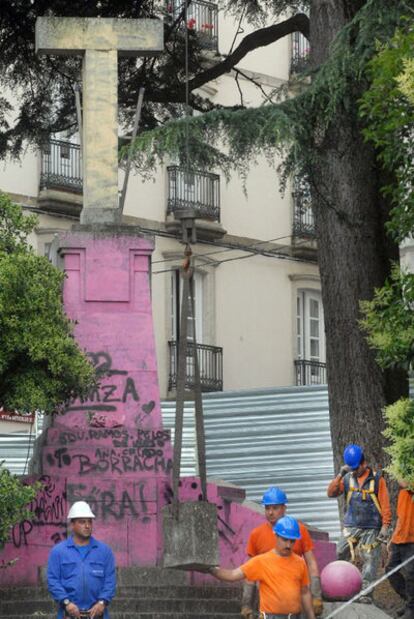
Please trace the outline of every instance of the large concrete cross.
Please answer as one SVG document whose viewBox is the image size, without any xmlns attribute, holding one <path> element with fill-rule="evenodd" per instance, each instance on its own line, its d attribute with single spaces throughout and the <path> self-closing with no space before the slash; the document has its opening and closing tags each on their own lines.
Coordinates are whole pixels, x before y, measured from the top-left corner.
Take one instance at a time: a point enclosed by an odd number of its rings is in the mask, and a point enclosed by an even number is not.
<svg viewBox="0 0 414 619">
<path fill-rule="evenodd" d="M 118 107 L 117 103 L 118 71 L 117 66 L 118 54 L 125 56 L 153 56 L 163 50 L 163 25 L 161 21 L 148 19 L 131 20 L 114 18 L 83 18 L 39 17 L 36 22 L 36 49 L 38 53 L 64 55 L 83 55 L 82 77 L 83 81 L 83 131 L 82 135 L 83 157 L 83 209 L 80 222 L 88 224 L 99 223 L 116 223 L 118 210 Z"/>
</svg>

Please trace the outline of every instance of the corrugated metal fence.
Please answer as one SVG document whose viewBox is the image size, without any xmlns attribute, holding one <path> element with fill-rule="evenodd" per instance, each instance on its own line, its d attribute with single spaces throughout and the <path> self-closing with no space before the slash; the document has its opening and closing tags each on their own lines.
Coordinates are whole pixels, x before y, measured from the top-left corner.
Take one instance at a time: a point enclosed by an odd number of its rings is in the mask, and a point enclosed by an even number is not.
<svg viewBox="0 0 414 619">
<path fill-rule="evenodd" d="M 302 519 L 308 523 L 329 532 L 334 539 L 339 534 L 339 522 L 337 502 L 326 497 L 326 486 L 334 474 L 329 422 L 327 386 L 312 386 L 240 391 L 206 394 L 203 398 L 204 405 L 207 454 L 207 470 L 209 479 L 221 479 L 237 484 L 246 490 L 248 499 L 258 501 L 266 488 L 271 485 L 279 485 L 287 492 L 289 499 L 289 513 Z M 30 448 L 28 436 L 0 436 L 0 460 L 5 459 L 8 467 L 15 473 L 22 473 Z M 193 402 L 189 402 L 185 408 L 182 465 L 181 475 L 195 474 L 195 443 Z M 162 402 L 164 425 L 173 431 L 175 411 L 175 402 Z"/>
<path fill-rule="evenodd" d="M 207 459 L 207 471 L 210 479 L 221 479 L 237 484 L 246 490 L 248 499 L 258 501 L 267 487 L 271 485 L 278 485 L 287 492 L 289 500 L 289 513 L 302 519 L 306 522 L 329 532 L 334 539 L 339 535 L 339 521 L 337 501 L 326 497 L 326 486 L 334 475 L 332 450 L 329 423 L 327 386 L 313 386 L 241 391 L 206 394 L 203 399 L 204 406 Z M 192 403 L 190 401 L 185 408 L 182 473 L 189 474 L 194 470 L 194 452 L 195 440 Z M 175 402 L 163 402 L 163 417 L 165 426 L 173 430 L 175 407 Z"/>
</svg>

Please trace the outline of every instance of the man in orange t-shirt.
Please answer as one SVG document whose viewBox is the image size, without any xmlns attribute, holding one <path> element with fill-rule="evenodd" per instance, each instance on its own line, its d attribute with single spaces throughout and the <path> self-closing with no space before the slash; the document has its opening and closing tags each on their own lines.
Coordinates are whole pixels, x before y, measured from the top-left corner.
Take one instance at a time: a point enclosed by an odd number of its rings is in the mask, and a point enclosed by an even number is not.
<svg viewBox="0 0 414 619">
<path fill-rule="evenodd" d="M 246 549 L 247 555 L 251 558 L 269 551 L 274 548 L 275 540 L 273 527 L 285 514 L 288 500 L 284 491 L 276 487 L 270 487 L 263 495 L 262 502 L 264 506 L 266 522 L 252 530 L 249 536 Z M 323 607 L 318 566 L 313 552 L 314 544 L 307 529 L 299 520 L 300 538 L 294 541 L 293 552 L 305 559 L 311 580 L 311 589 L 315 614 L 322 614 Z M 251 619 L 253 615 L 254 584 L 244 582 L 241 615 L 246 619 Z"/>
<path fill-rule="evenodd" d="M 300 530 L 299 523 L 291 517 L 286 516 L 278 520 L 274 528 L 274 548 L 268 552 L 255 556 L 239 567 L 234 569 L 226 569 L 219 567 L 213 567 L 208 571 L 221 581 L 234 582 L 246 579 L 260 582 L 260 616 L 264 619 L 288 618 L 304 610 L 306 619 L 315 619 L 312 603 L 312 598 L 309 587 L 310 580 L 305 561 L 293 552 L 294 543 L 300 538 Z"/>
<path fill-rule="evenodd" d="M 391 520 L 391 511 L 388 492 L 386 483 L 380 472 L 375 472 L 366 462 L 362 448 L 358 445 L 350 444 L 344 450 L 344 465 L 337 476 L 330 483 L 327 490 L 328 497 L 337 497 L 344 493 L 346 504 L 344 519 L 343 535 L 338 543 L 337 552 L 338 559 L 355 561 L 355 550 L 357 547 L 363 563 L 362 568 L 363 589 L 376 580 L 381 554 L 380 540 L 386 539 Z M 369 595 L 361 596 L 358 601 L 365 603 L 372 603 L 372 591 Z"/>
<path fill-rule="evenodd" d="M 403 481 L 399 482 L 401 488 L 398 496 L 397 513 L 397 522 L 395 530 L 390 542 L 390 555 L 386 569 L 387 572 L 391 570 L 410 557 L 414 555 L 414 493 L 408 489 L 408 484 Z M 394 589 L 406 602 L 402 617 L 405 619 L 414 619 L 414 560 L 403 567 L 404 575 L 401 570 L 393 574 L 389 577 L 389 581 Z"/>
</svg>

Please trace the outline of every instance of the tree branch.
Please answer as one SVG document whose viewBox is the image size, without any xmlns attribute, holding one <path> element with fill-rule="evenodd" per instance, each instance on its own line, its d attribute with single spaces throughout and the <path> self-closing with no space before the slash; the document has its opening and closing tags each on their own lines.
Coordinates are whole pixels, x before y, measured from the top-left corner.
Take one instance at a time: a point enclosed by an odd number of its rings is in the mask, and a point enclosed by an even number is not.
<svg viewBox="0 0 414 619">
<path fill-rule="evenodd" d="M 260 47 L 268 45 L 294 32 L 299 31 L 309 40 L 309 19 L 307 15 L 300 13 L 282 22 L 253 32 L 244 37 L 238 47 L 228 56 L 223 61 L 200 73 L 189 81 L 190 90 L 193 90 L 230 71 L 236 65 L 250 52 Z"/>
<path fill-rule="evenodd" d="M 228 56 L 222 61 L 197 75 L 189 81 L 189 86 L 190 92 L 200 87 L 214 79 L 230 71 L 250 52 L 260 47 L 268 45 L 288 35 L 298 31 L 302 33 L 306 38 L 309 38 L 309 19 L 307 15 L 300 13 L 280 23 L 254 31 L 243 38 L 239 46 Z M 182 86 L 174 90 L 170 89 L 166 90 L 146 88 L 147 98 L 153 102 L 164 103 L 170 102 L 181 103 L 185 101 L 185 88 Z"/>
</svg>

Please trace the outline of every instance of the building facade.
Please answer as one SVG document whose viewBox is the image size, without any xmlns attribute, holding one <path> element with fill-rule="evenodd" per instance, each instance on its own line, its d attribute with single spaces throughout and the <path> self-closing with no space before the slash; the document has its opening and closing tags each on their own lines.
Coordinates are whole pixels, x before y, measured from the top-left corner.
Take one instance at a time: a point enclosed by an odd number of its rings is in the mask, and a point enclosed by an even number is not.
<svg viewBox="0 0 414 619">
<path fill-rule="evenodd" d="M 195 215 L 197 241 L 193 247 L 195 271 L 195 330 L 203 391 L 215 391 L 297 385 L 322 384 L 326 382 L 323 312 L 317 263 L 314 225 L 309 194 L 304 183 L 297 179 L 281 194 L 277 173 L 263 157 L 253 164 L 245 183 L 234 173 L 228 183 L 217 169 L 205 172 L 180 167 L 174 160 L 159 168 L 152 179 L 143 181 L 139 175 L 131 173 L 124 208 L 125 222 L 137 225 L 156 238 L 152 262 L 152 296 L 161 398 L 174 398 L 177 376 L 177 343 L 179 335 L 182 284 L 180 275 L 184 246 L 181 240 L 181 214 L 187 208 Z M 40 221 L 31 241 L 39 253 L 48 256 L 55 235 L 70 228 L 79 218 L 82 201 L 82 153 L 76 138 L 52 137 L 39 151 L 27 150 L 20 162 L 5 161 L 0 166 L 0 190 L 7 193 L 28 212 L 37 212 Z M 250 53 L 235 70 L 202 88 L 202 94 L 217 104 L 259 106 L 272 99 L 272 94 L 306 64 L 309 48 L 302 35 L 296 35 Z M 246 23 L 240 35 L 240 25 L 220 11 L 214 2 L 192 1 L 187 26 L 196 30 L 206 48 L 206 55 L 225 55 L 250 30 Z M 187 361 L 187 383 L 190 388 L 195 378 L 192 357 L 189 353 Z M 180 9 L 181 0 L 173 0 L 168 7 L 173 16 Z M 124 175 L 120 170 L 119 185 L 121 191 Z"/>
</svg>

